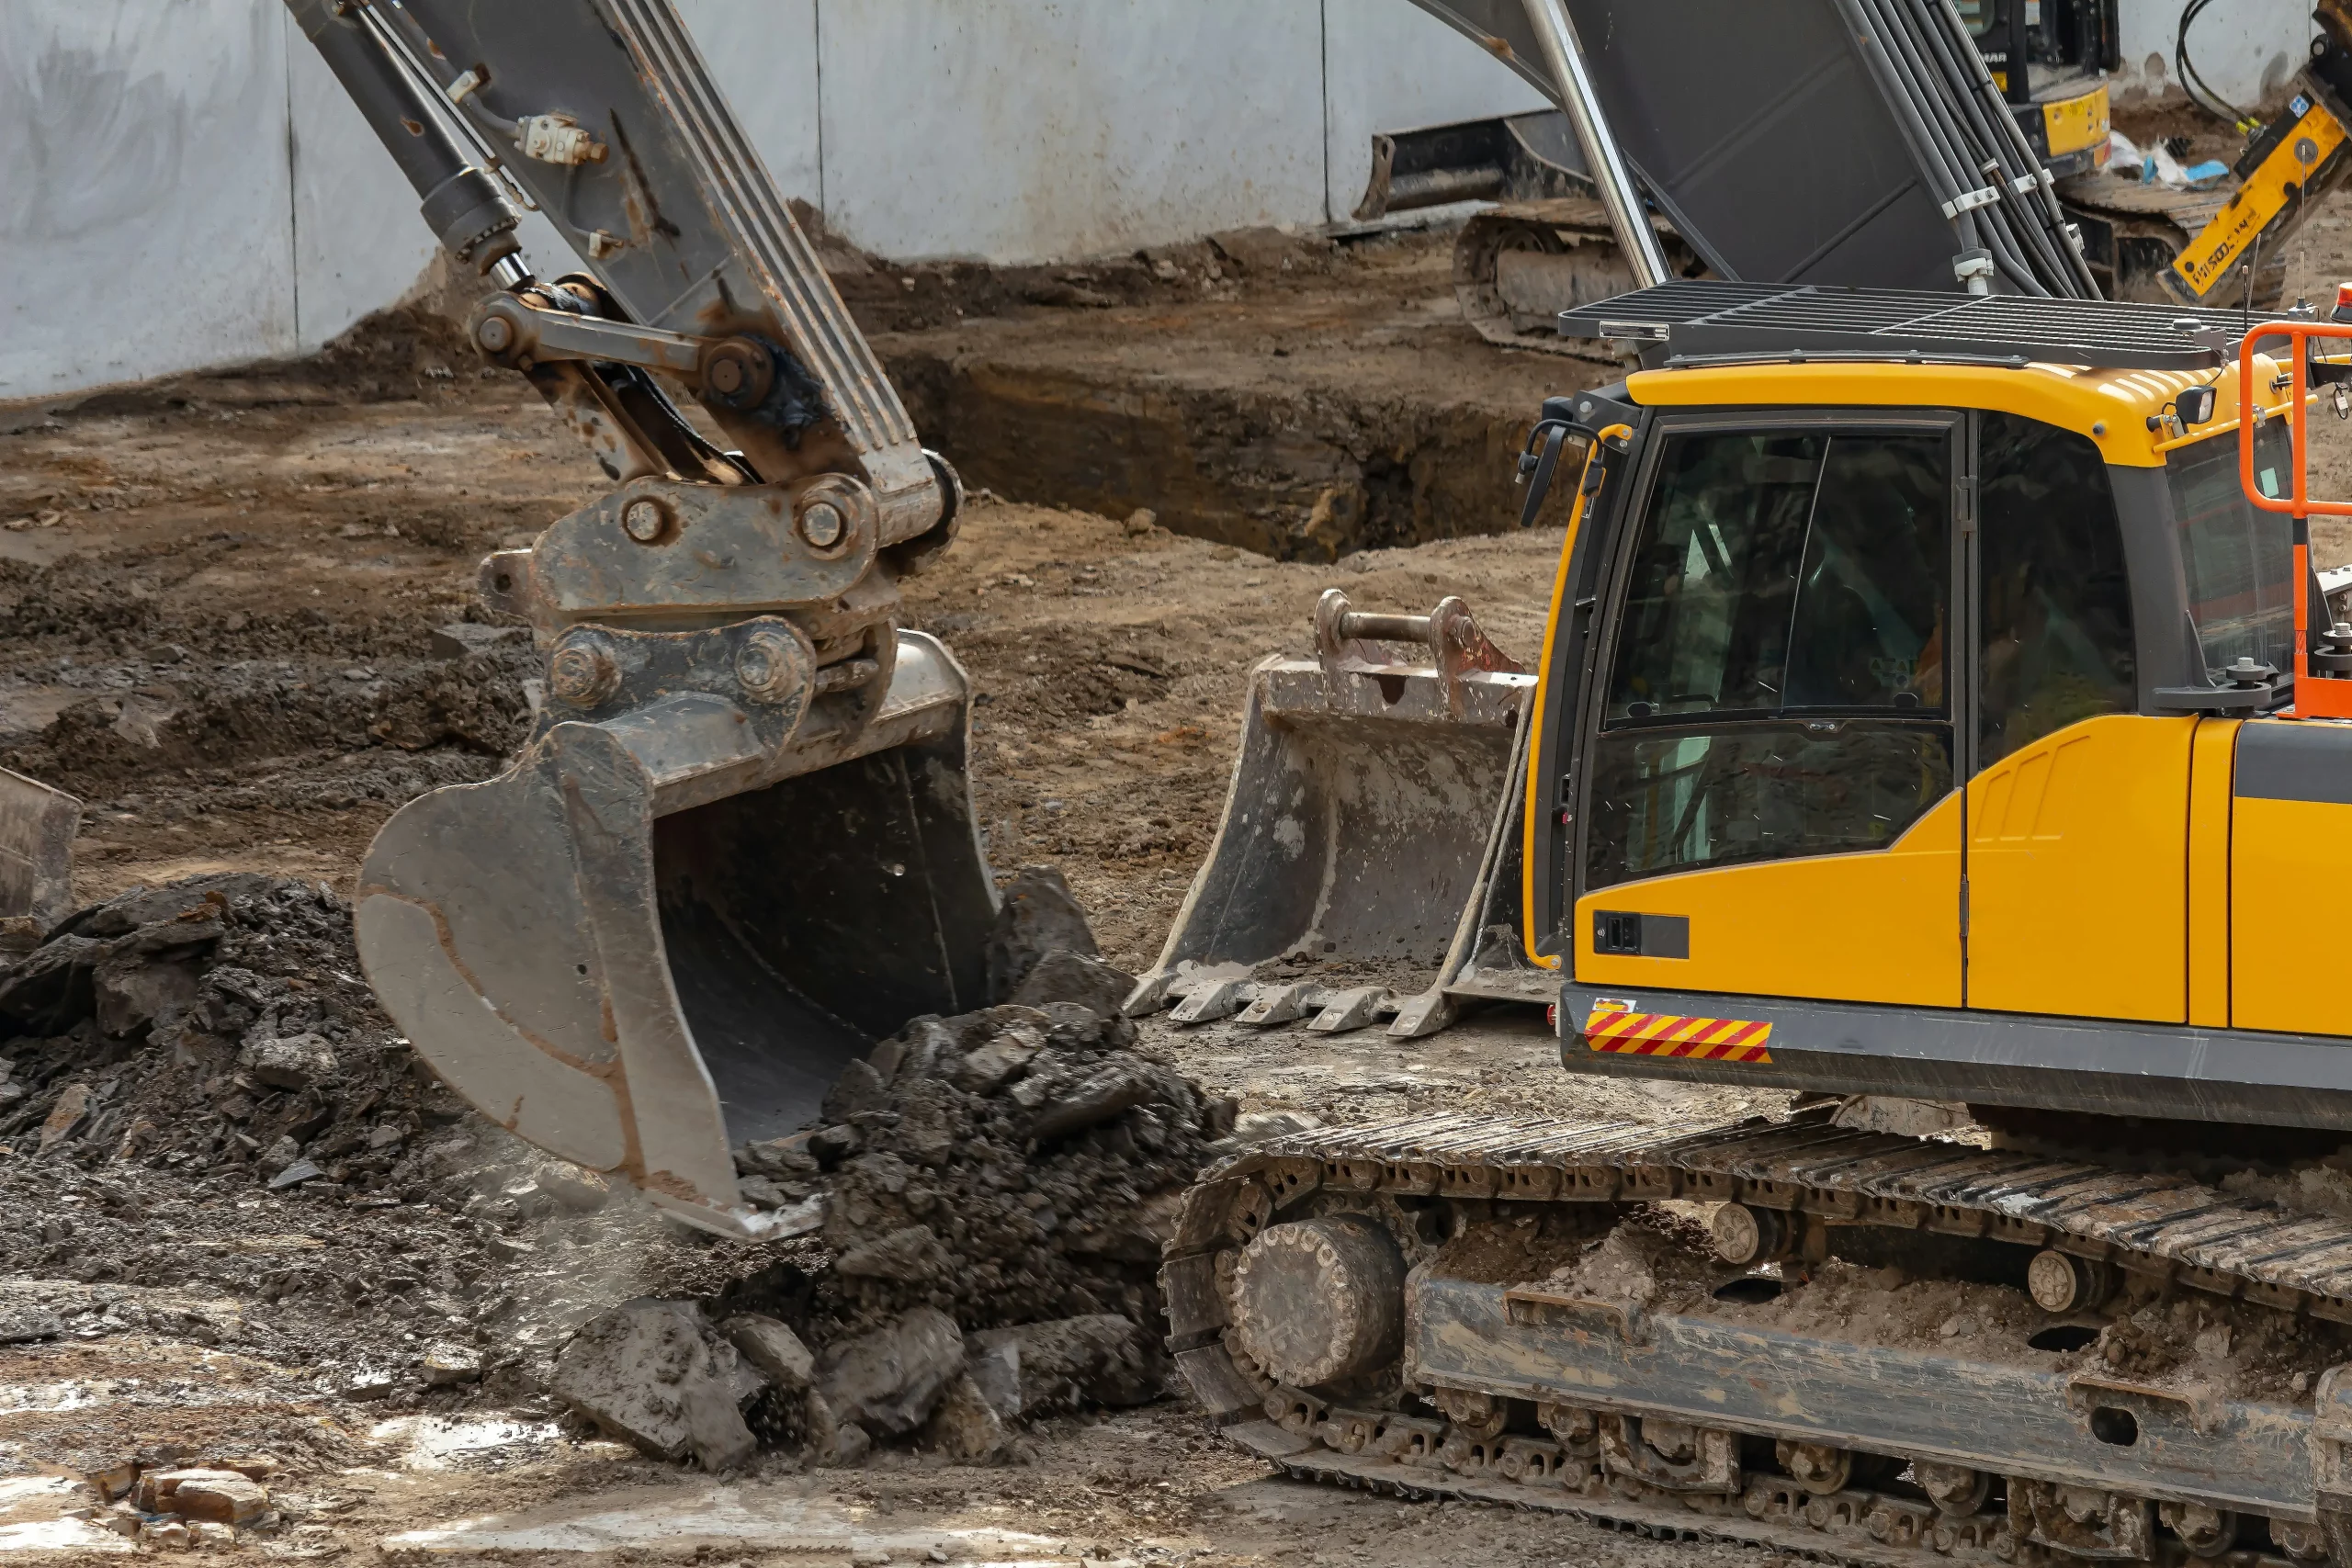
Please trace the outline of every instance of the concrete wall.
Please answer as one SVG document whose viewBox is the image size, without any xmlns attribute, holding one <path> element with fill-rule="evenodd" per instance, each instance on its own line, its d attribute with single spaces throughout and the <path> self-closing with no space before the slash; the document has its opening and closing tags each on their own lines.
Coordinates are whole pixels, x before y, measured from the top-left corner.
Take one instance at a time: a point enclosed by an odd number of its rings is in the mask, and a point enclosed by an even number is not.
<svg viewBox="0 0 2352 1568">
<path fill-rule="evenodd" d="M 714 72 L 786 194 L 812 201 L 854 243 L 902 260 L 969 255 L 1009 264 L 1118 252 L 1234 226 L 1345 221 L 1363 189 L 1372 132 L 1536 107 L 1536 95 L 1489 56 L 1400 0 L 680 0 Z M 0 399 L 19 398 L 312 348 L 409 289 L 432 254 L 413 196 L 276 0 L 6 0 L 0 4 Z M 2250 102 L 2290 71 L 2310 33 L 2303 0 L 2237 0 L 2209 11 L 2191 41 L 2218 90 Z M 2178 0 L 2122 0 L 2129 88 L 2162 88 Z M 543 272 L 572 265 L 551 229 L 533 216 L 523 231 L 526 250 Z"/>
<path fill-rule="evenodd" d="M 2205 82 L 2236 107 L 2250 109 L 2275 97 L 2301 65 L 2301 59 L 2315 30 L 2310 0 L 2230 0 L 2206 8 L 2188 34 L 2188 55 Z M 2119 10 L 2121 63 L 2113 89 L 2118 98 L 2180 93 L 2172 67 L 2182 0 L 2120 0 Z"/>
</svg>

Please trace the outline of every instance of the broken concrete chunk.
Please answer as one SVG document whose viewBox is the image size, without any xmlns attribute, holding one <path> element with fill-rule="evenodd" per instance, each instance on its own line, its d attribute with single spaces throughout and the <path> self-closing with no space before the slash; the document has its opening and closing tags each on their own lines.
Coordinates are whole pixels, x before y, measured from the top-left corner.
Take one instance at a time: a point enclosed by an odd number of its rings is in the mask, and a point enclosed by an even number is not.
<svg viewBox="0 0 2352 1568">
<path fill-rule="evenodd" d="M 44 1153 L 72 1134 L 87 1114 L 93 1102 L 92 1092 L 87 1085 L 76 1082 L 67 1085 L 61 1092 L 40 1129 L 39 1151 Z"/>
<path fill-rule="evenodd" d="M 1022 1416 L 1087 1402 L 1114 1405 L 1138 1404 L 1156 1397 L 1148 1351 L 1137 1325 L 1116 1314 L 1096 1314 L 975 1333 L 970 1341 L 980 1352 L 1000 1351 L 1009 1347 L 1015 1352 Z"/>
<path fill-rule="evenodd" d="M 1109 1120 L 1138 1105 L 1148 1104 L 1156 1098 L 1156 1086 L 1148 1073 L 1137 1066 L 1120 1064 L 1092 1074 L 1039 1110 L 1028 1131 L 1031 1138 L 1042 1142 L 1071 1134 Z"/>
<path fill-rule="evenodd" d="M 429 1386 L 453 1386 L 480 1381 L 483 1371 L 482 1358 L 478 1350 L 462 1345 L 444 1344 L 430 1348 L 422 1359 L 421 1371 L 424 1382 Z"/>
<path fill-rule="evenodd" d="M 952 1076 L 956 1086 L 971 1093 L 991 1094 L 1018 1076 L 1045 1046 L 1045 1037 L 1033 1027 L 1017 1026 L 1008 1029 L 988 1043 L 964 1056 Z"/>
<path fill-rule="evenodd" d="M 1009 1422 L 1020 1416 L 1023 1409 L 1020 1366 L 1020 1340 L 1015 1337 L 987 1345 L 979 1344 L 978 1337 L 967 1337 L 967 1375 L 1001 1420 Z"/>
<path fill-rule="evenodd" d="M 159 1022 L 183 1017 L 198 999 L 198 968 L 187 963 L 157 961 L 133 952 L 112 955 L 97 964 L 93 975 L 94 1017 L 103 1033 L 119 1039 L 134 1035 Z"/>
<path fill-rule="evenodd" d="M 30 1304 L 21 1304 L 11 1306 L 0 1306 L 0 1344 L 17 1343 L 62 1336 L 66 1326 L 59 1314 L 46 1307 Z"/>
<path fill-rule="evenodd" d="M 549 1392 L 562 1404 L 650 1456 L 674 1461 L 691 1455 L 707 1471 L 728 1470 L 749 1459 L 757 1446 L 740 1407 L 760 1386 L 731 1344 L 713 1334 L 693 1303 L 638 1298 L 615 1308 L 583 1326 L 558 1357 Z"/>
<path fill-rule="evenodd" d="M 910 1433 L 924 1422 L 948 1382 L 964 1370 L 964 1337 L 956 1323 L 935 1308 L 922 1306 L 880 1328 L 831 1348 L 819 1370 L 819 1391 L 839 1419 L 892 1435 Z"/>
<path fill-rule="evenodd" d="M 1043 1009 L 1057 1003 L 1074 1004 L 1101 1018 L 1118 1017 L 1121 1004 L 1136 985 L 1136 977 L 1096 958 L 1078 952 L 1058 949 L 1043 954 L 1012 995 L 1012 1002 Z"/>
<path fill-rule="evenodd" d="M 239 1066 L 254 1080 L 272 1087 L 296 1091 L 334 1081 L 339 1067 L 332 1044 L 319 1034 L 308 1032 L 288 1036 L 250 1040 L 239 1055 Z"/>
<path fill-rule="evenodd" d="M 140 1467 L 136 1458 L 125 1452 L 108 1457 L 97 1463 L 85 1465 L 82 1472 L 84 1480 L 96 1491 L 103 1499 L 110 1502 L 122 1497 L 131 1490 L 140 1474 Z"/>
<path fill-rule="evenodd" d="M 871 1242 L 861 1244 L 840 1255 L 835 1264 L 836 1272 L 849 1277 L 888 1280 L 902 1283 L 913 1283 L 935 1277 L 954 1265 L 934 1232 L 928 1225 L 914 1225 L 897 1230 Z"/>
<path fill-rule="evenodd" d="M 998 1456 L 1009 1444 L 1011 1435 L 1003 1419 L 968 1371 L 955 1377 L 946 1386 L 920 1434 L 922 1446 L 954 1460 L 977 1463 Z"/>
<path fill-rule="evenodd" d="M 1089 958 L 1099 958 L 1100 949 L 1081 910 L 1059 871 L 1047 867 L 1024 868 L 1003 890 L 997 919 L 984 949 L 988 996 L 993 1003 L 1010 1000 L 1046 953 L 1061 949 Z"/>
<path fill-rule="evenodd" d="M 429 636 L 429 649 L 433 658 L 450 660 L 488 652 L 503 644 L 525 642 L 530 637 L 530 628 L 526 626 L 489 626 L 468 623 L 452 623 L 436 628 Z"/>
<path fill-rule="evenodd" d="M 779 1139 L 747 1143 L 735 1151 L 735 1162 L 739 1172 L 784 1179 L 812 1176 L 818 1173 L 820 1166 L 809 1147 L 810 1133 L 801 1133 Z"/>
<path fill-rule="evenodd" d="M 235 1472 L 209 1470 L 175 1472 L 182 1478 L 166 1495 L 164 1511 L 178 1513 L 187 1520 L 234 1526 L 254 1521 L 270 1510 L 269 1493 L 259 1483 Z"/>
<path fill-rule="evenodd" d="M 539 1189 L 569 1211 L 581 1213 L 594 1213 L 603 1208 L 612 1200 L 613 1188 L 602 1175 L 568 1162 L 550 1161 L 538 1168 L 535 1177 Z"/>
<path fill-rule="evenodd" d="M 789 1394 L 802 1394 L 814 1385 L 815 1357 L 788 1325 L 771 1316 L 756 1314 L 737 1314 L 719 1323 L 718 1331 L 732 1344 L 740 1354 L 781 1391 Z"/>
<path fill-rule="evenodd" d="M 886 1102 L 887 1087 L 880 1074 L 869 1064 L 860 1059 L 849 1063 L 824 1099 L 820 1113 L 826 1122 L 843 1122 L 858 1112 L 878 1109 Z"/>
<path fill-rule="evenodd" d="M 152 1471 L 139 1477 L 131 1500 L 141 1511 L 150 1514 L 176 1514 L 185 1518 L 236 1524 L 257 1518 L 269 1508 L 268 1493 L 259 1483 L 235 1471 L 206 1467 Z"/>
<path fill-rule="evenodd" d="M 809 1462 L 820 1467 L 848 1468 L 861 1463 L 872 1448 L 872 1436 L 855 1422 L 840 1419 L 821 1393 L 810 1393 L 804 1405 L 809 1439 Z"/>
</svg>

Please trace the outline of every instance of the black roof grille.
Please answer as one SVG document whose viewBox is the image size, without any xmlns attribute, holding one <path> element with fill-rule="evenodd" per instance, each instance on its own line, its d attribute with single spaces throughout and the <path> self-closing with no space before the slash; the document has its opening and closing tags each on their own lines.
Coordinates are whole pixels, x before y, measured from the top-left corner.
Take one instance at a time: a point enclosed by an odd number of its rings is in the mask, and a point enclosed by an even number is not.
<svg viewBox="0 0 2352 1568">
<path fill-rule="evenodd" d="M 2119 368 L 2202 369 L 2222 366 L 2235 350 L 2247 320 L 2237 311 L 2007 295 L 1975 296 L 1933 291 L 1784 286 L 1713 281 L 1676 281 L 1559 313 L 1559 330 L 1564 336 L 1629 339 L 1644 344 L 1645 364 L 1682 367 L 1714 361 L 1847 359 L 1954 361 L 2018 365 L 2038 362 Z"/>
</svg>

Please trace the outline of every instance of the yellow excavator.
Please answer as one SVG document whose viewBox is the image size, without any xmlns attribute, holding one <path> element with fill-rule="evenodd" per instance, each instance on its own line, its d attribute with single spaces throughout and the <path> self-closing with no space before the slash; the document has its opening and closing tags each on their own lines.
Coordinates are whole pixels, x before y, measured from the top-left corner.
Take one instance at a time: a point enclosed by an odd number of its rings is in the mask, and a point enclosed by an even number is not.
<svg viewBox="0 0 2352 1568">
<path fill-rule="evenodd" d="M 2277 1198 L 2281 1172 L 2352 1140 L 2352 1016 L 2333 909 L 2352 822 L 2352 626 L 2330 615 L 2308 558 L 2307 412 L 2352 412 L 2343 325 L 2122 304 L 1675 281 L 1565 315 L 1562 327 L 1639 355 L 1623 381 L 1546 404 L 1539 456 L 1582 454 L 1548 629 L 1521 706 L 1514 886 L 1473 894 L 1480 908 L 1518 911 L 1515 963 L 1550 986 L 1564 1065 L 1576 1073 L 1793 1091 L 1792 1114 L 1686 1127 L 1437 1114 L 1289 1135 L 1214 1168 L 1188 1195 L 1163 1271 L 1173 1347 L 1196 1396 L 1242 1447 L 1300 1476 L 1419 1495 L 1484 1498 L 1845 1561 L 2352 1562 L 2352 1216 Z M 1889 1105 L 1965 1105 L 1931 1137 L 1882 1130 Z M 2202 1365 L 2165 1364 L 2157 1338 L 2183 1322 L 2209 1336 Z M 1947 1293 L 1922 1331 L 1904 1333 L 1905 1302 Z"/>
</svg>

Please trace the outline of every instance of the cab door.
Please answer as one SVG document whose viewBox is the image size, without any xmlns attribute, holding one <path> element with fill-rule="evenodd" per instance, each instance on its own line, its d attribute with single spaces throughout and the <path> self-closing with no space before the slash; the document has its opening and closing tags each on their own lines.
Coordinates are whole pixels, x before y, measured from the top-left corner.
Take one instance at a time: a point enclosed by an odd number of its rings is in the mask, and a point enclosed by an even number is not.
<svg viewBox="0 0 2352 1568">
<path fill-rule="evenodd" d="M 1961 739 L 1967 767 L 1967 1005 L 1990 1010 L 2165 1021 L 2187 1021 L 2188 808 L 2193 718 L 2140 716 L 2130 583 L 2116 503 L 2102 457 L 2088 438 L 2017 415 L 1977 415 L 1978 525 L 1968 531 L 1973 653 L 1965 704 L 1973 720 Z"/>
<path fill-rule="evenodd" d="M 1952 502 L 1966 447 L 1961 415 L 1879 412 L 1757 417 L 1660 416 L 1608 593 L 1602 650 L 1589 677 L 1574 839 L 1574 976 L 1589 984 L 1922 1005 L 1960 1006 L 1962 814 L 1946 651 L 1957 558 Z"/>
</svg>

